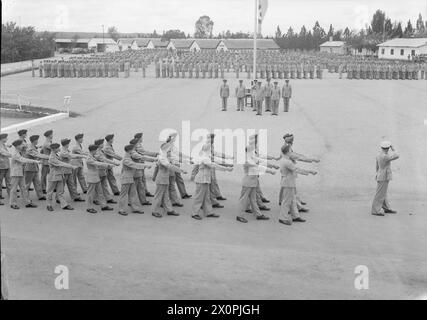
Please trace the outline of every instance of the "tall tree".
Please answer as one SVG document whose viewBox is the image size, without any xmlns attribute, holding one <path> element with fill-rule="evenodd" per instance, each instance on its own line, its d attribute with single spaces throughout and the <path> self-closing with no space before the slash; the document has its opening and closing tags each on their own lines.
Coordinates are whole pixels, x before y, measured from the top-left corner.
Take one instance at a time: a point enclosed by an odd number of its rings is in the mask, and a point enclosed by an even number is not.
<svg viewBox="0 0 427 320">
<path fill-rule="evenodd" d="M 347 27 L 346 27 L 343 33 L 343 39 L 346 40 L 351 36 L 351 32 L 349 28 Z"/>
<path fill-rule="evenodd" d="M 77 33 L 73 35 L 72 40 L 72 46 L 74 49 L 77 45 L 77 42 L 79 38 L 79 36 Z"/>
<path fill-rule="evenodd" d="M 372 32 L 377 33 L 383 33 L 384 31 L 385 16 L 385 12 L 382 11 L 378 9 L 374 14 L 371 21 L 371 25 Z"/>
<path fill-rule="evenodd" d="M 107 32 L 110 36 L 110 37 L 116 41 L 119 39 L 119 34 L 117 28 L 114 26 L 108 28 Z"/>
<path fill-rule="evenodd" d="M 416 29 L 418 34 L 422 33 L 426 30 L 425 28 L 423 19 L 421 14 L 420 12 L 417 20 L 416 23 Z"/>
<path fill-rule="evenodd" d="M 209 16 L 205 15 L 200 17 L 199 18 L 195 24 L 195 30 L 194 37 L 197 38 L 211 38 L 212 36 L 213 27 L 214 23 L 210 18 Z"/>
<path fill-rule="evenodd" d="M 171 39 L 175 39 L 186 38 L 186 34 L 183 31 L 175 29 L 176 30 L 171 30 L 163 31 L 163 33 L 162 38 L 161 36 L 162 41 L 168 41 Z"/>
<path fill-rule="evenodd" d="M 277 39 L 282 37 L 282 33 L 280 28 L 278 24 L 276 31 L 275 36 L 276 40 Z"/>
<path fill-rule="evenodd" d="M 392 35 L 393 31 L 393 26 L 392 22 L 390 18 L 387 18 L 385 21 L 384 26 L 384 30 L 385 36 L 390 37 Z"/>
<path fill-rule="evenodd" d="M 402 38 L 403 36 L 403 32 L 401 22 L 399 22 L 395 27 L 393 30 L 392 35 L 393 38 Z"/>
<path fill-rule="evenodd" d="M 327 36 L 329 41 L 330 37 L 333 37 L 334 34 L 334 30 L 332 24 L 330 24 L 330 26 Z"/>
<path fill-rule="evenodd" d="M 410 20 L 408 20 L 408 22 L 404 32 L 404 36 L 407 37 L 412 37 L 414 34 L 414 30 L 412 24 Z"/>
</svg>

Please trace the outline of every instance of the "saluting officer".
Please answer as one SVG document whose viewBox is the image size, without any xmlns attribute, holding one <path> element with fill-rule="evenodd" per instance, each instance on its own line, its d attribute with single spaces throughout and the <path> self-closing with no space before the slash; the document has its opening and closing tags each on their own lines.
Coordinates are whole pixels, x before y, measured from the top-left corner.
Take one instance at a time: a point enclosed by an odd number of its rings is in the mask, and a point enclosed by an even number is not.
<svg viewBox="0 0 427 320">
<path fill-rule="evenodd" d="M 376 175 L 377 187 L 375 196 L 372 204 L 372 208 L 371 212 L 373 215 L 384 216 L 385 213 L 395 214 L 397 212 L 391 209 L 390 204 L 388 200 L 387 193 L 389 183 L 392 179 L 391 162 L 395 160 L 399 159 L 399 156 L 389 141 L 384 141 L 380 144 L 381 150 L 380 154 L 376 158 Z"/>
</svg>

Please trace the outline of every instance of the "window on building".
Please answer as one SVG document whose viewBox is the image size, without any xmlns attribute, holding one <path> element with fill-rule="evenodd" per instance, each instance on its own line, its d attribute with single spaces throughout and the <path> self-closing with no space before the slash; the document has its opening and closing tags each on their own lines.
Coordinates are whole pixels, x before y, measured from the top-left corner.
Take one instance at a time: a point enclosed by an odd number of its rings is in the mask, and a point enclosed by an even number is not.
<svg viewBox="0 0 427 320">
<path fill-rule="evenodd" d="M 411 50 L 411 55 L 414 56 L 415 56 L 415 50 Z"/>
<path fill-rule="evenodd" d="M 391 55 L 394 55 L 394 49 L 391 49 L 390 52 Z"/>
<path fill-rule="evenodd" d="M 381 54 L 384 55 L 385 53 L 385 49 L 383 47 L 381 50 Z"/>
<path fill-rule="evenodd" d="M 404 54 L 404 49 L 401 49 L 400 51 L 400 55 L 403 56 Z"/>
</svg>

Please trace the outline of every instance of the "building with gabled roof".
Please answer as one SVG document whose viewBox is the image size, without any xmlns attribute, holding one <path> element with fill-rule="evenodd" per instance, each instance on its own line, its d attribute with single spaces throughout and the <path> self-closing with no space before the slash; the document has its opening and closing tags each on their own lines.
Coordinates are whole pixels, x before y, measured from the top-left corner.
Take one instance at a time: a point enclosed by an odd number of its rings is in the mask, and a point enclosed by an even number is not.
<svg viewBox="0 0 427 320">
<path fill-rule="evenodd" d="M 416 56 L 423 55 L 427 55 L 427 38 L 395 38 L 387 41 L 378 45 L 378 59 L 387 59 L 408 60 L 412 59 Z"/>
</svg>

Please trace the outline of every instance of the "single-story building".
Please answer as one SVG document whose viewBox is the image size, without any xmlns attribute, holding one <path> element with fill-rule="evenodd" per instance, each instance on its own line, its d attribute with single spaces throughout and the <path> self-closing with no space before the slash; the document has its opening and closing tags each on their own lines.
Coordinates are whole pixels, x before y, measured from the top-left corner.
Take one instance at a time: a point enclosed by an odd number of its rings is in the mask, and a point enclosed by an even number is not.
<svg viewBox="0 0 427 320">
<path fill-rule="evenodd" d="M 92 38 L 90 39 L 55 39 L 56 50 L 63 48 L 73 48 L 92 49 L 97 52 L 115 52 L 120 50 L 118 44 L 111 38 Z"/>
<path fill-rule="evenodd" d="M 91 39 L 69 39 L 59 38 L 54 40 L 55 42 L 55 50 L 57 51 L 61 49 L 69 49 L 76 48 L 89 49 L 88 45 L 90 40 Z"/>
<path fill-rule="evenodd" d="M 122 38 L 117 41 L 118 46 L 121 51 L 130 50 L 137 50 L 138 48 L 138 47 L 134 39 L 128 38 Z"/>
<path fill-rule="evenodd" d="M 155 47 L 152 40 L 149 38 L 136 38 L 135 41 L 137 49 L 141 50 L 148 49 L 154 49 Z"/>
<path fill-rule="evenodd" d="M 218 46 L 217 50 L 230 51 L 251 50 L 254 46 L 254 39 L 225 39 Z M 257 39 L 257 50 L 280 50 L 280 48 L 277 44 L 273 39 Z"/>
<path fill-rule="evenodd" d="M 192 50 L 193 51 L 200 51 L 200 49 L 197 44 L 197 42 L 194 46 L 195 39 L 171 39 L 167 47 L 168 50 L 188 51 Z"/>
<path fill-rule="evenodd" d="M 423 54 L 427 54 L 427 38 L 396 38 L 385 42 L 378 45 L 378 59 L 387 59 L 408 60 L 412 59 L 416 56 Z"/>
<path fill-rule="evenodd" d="M 116 41 L 115 41 L 111 38 L 91 38 L 88 44 L 89 49 L 93 48 L 96 52 L 113 52 L 120 51 L 120 49 Z"/>
<path fill-rule="evenodd" d="M 320 45 L 320 52 L 330 53 L 337 54 L 347 54 L 348 52 L 346 43 L 343 41 L 336 41 L 330 40 L 325 42 Z"/>
</svg>

